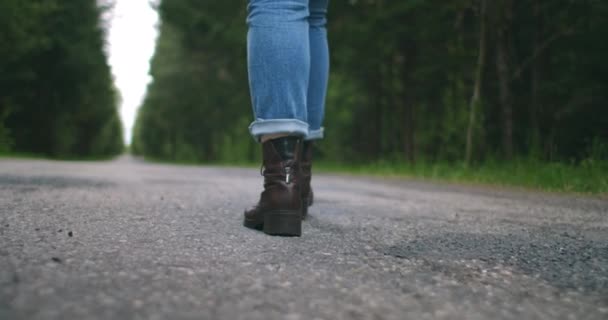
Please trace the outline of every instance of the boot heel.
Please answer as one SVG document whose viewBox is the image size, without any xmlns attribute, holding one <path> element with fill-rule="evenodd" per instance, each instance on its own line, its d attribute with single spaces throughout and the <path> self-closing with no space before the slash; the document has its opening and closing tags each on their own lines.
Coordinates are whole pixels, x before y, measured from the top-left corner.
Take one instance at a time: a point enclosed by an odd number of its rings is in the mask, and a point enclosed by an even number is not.
<svg viewBox="0 0 608 320">
<path fill-rule="evenodd" d="M 300 212 L 296 211 L 275 211 L 266 213 L 264 217 L 264 221 L 263 232 L 270 235 L 289 236 L 301 236 L 302 231 L 301 226 L 301 216 Z"/>
<path fill-rule="evenodd" d="M 304 220 L 307 218 L 308 214 L 308 206 L 304 204 L 302 207 L 302 210 L 301 219 Z"/>
</svg>

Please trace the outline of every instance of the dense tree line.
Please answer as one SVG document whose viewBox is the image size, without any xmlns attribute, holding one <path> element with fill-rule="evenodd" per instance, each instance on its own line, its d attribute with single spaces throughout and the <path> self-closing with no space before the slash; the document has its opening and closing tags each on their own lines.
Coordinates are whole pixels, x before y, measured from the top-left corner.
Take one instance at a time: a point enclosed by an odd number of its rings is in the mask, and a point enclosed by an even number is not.
<svg viewBox="0 0 608 320">
<path fill-rule="evenodd" d="M 226 1 L 168 0 L 161 1 L 158 9 L 161 23 L 155 54 L 152 60 L 150 73 L 153 79 L 147 90 L 147 95 L 139 111 L 134 128 L 132 150 L 136 153 L 158 158 L 191 161 L 227 159 L 253 157 L 252 139 L 247 136 L 247 127 L 251 117 L 247 84 L 244 35 L 246 31 L 244 23 L 245 15 L 244 2 L 233 0 Z"/>
<path fill-rule="evenodd" d="M 533 158 L 544 161 L 567 161 L 606 156 L 608 141 L 608 43 L 604 39 L 608 31 L 608 2 L 588 0 L 470 0 L 440 1 L 351 0 L 330 2 L 329 36 L 332 53 L 332 68 L 326 118 L 326 140 L 319 146 L 321 155 L 332 160 L 367 161 L 381 159 L 401 161 L 464 161 L 474 163 L 491 159 Z M 229 160 L 254 159 L 256 147 L 246 131 L 251 118 L 245 65 L 246 1 L 161 0 L 158 9 L 161 18 L 160 35 L 151 68 L 152 82 L 136 123 L 133 146 L 136 153 L 158 158 L 184 160 Z"/>
<path fill-rule="evenodd" d="M 58 0 L 2 0 L 0 6 L 0 147 L 1 151 L 33 153 L 57 157 L 92 157 L 113 155 L 122 152 L 122 129 L 117 108 L 118 97 L 104 51 L 104 29 L 100 18 L 104 8 L 99 7 L 95 0 L 62 1 Z"/>
</svg>

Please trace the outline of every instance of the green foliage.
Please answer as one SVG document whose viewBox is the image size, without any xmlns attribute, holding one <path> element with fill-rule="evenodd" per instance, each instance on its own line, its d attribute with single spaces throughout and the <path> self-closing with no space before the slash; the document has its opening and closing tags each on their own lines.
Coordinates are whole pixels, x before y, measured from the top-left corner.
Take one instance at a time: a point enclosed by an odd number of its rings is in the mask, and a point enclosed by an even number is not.
<svg viewBox="0 0 608 320">
<path fill-rule="evenodd" d="M 158 10 L 162 21 L 155 54 L 152 60 L 150 73 L 153 79 L 144 102 L 138 113 L 133 135 L 133 152 L 157 159 L 187 161 L 210 161 L 252 158 L 254 141 L 248 136 L 247 127 L 250 117 L 245 58 L 244 27 L 245 11 L 242 1 L 233 0 L 220 2 L 210 1 L 188 1 L 166 0 L 161 2 Z"/>
<path fill-rule="evenodd" d="M 100 22 L 101 10 L 95 0 L 62 1 L 56 0 L 36 0 L 28 1 L 6 0 L 0 6 L 0 105 L 0 112 L 4 117 L 0 137 L 5 137 L 9 131 L 14 152 L 43 154 L 58 157 L 91 157 L 112 155 L 122 152 L 122 137 L 111 74 L 104 53 L 104 35 Z"/>
<path fill-rule="evenodd" d="M 323 162 L 315 165 L 317 172 L 335 172 L 351 174 L 374 175 L 384 177 L 403 177 L 471 184 L 510 186 L 530 188 L 548 191 L 589 193 L 594 194 L 608 195 L 608 161 L 596 159 L 587 159 L 578 164 L 569 164 L 561 162 L 544 162 L 520 158 L 508 162 L 490 160 L 475 166 L 467 166 L 462 163 L 421 161 L 411 164 L 395 161 L 380 160 L 372 163 L 362 164 Z"/>
<path fill-rule="evenodd" d="M 608 32 L 608 2 L 558 0 L 549 2 L 504 0 L 412 1 L 375 0 L 371 1 L 330 1 L 329 33 L 332 52 L 332 71 L 327 101 L 326 140 L 318 145 L 318 157 L 327 161 L 351 163 L 374 163 L 381 161 L 411 166 L 423 166 L 422 172 L 453 172 L 484 183 L 492 171 L 499 180 L 516 181 L 537 168 L 539 180 L 568 189 L 568 183 L 574 183 L 573 190 L 594 189 L 583 182 L 566 182 L 577 173 L 598 185 L 592 174 L 601 174 L 606 165 L 584 167 L 590 158 L 602 162 L 608 156 L 600 146 L 608 145 L 608 65 L 604 60 L 608 53 L 608 43 L 599 36 Z M 158 7 L 162 23 L 151 72 L 153 79 L 135 125 L 133 152 L 157 159 L 171 160 L 240 162 L 256 159 L 257 149 L 247 130 L 251 115 L 245 61 L 246 1 L 163 0 Z M 481 102 L 475 106 L 477 120 L 472 126 L 474 148 L 473 167 L 454 171 L 464 158 L 471 100 L 480 42 L 480 22 L 487 20 L 486 62 L 482 69 Z M 507 56 L 507 80 L 498 76 L 498 52 Z M 512 144 L 516 159 L 525 159 L 510 163 L 491 159 L 504 159 L 506 143 Z M 503 140 L 507 125 L 512 126 L 512 140 Z M 511 98 L 507 107 L 501 97 L 504 87 Z M 488 11 L 482 18 L 481 1 L 487 1 Z"/>
<path fill-rule="evenodd" d="M 8 115 L 8 109 L 6 109 L 1 113 L 0 114 L 0 154 L 6 153 L 10 152 L 12 148 L 13 142 L 11 138 L 10 131 L 8 128 L 6 128 L 4 124 L 5 120 Z"/>
</svg>

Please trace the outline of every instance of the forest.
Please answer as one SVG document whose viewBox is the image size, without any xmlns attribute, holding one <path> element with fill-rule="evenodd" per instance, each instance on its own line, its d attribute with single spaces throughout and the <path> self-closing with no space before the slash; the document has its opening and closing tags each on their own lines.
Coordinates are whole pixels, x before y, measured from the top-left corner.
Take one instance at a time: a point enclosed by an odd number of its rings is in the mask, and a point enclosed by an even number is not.
<svg viewBox="0 0 608 320">
<path fill-rule="evenodd" d="M 109 8 L 98 5 L 96 0 L 63 1 L 59 0 L 1 0 L 0 8 L 0 153 L 27 154 L 57 158 L 102 158 L 123 153 L 122 125 L 118 113 L 119 96 L 115 88 L 104 50 L 105 36 L 102 13 Z"/>
<path fill-rule="evenodd" d="M 606 159 L 608 140 L 608 41 L 608 2 L 588 0 L 495 0 L 419 0 L 415 1 L 352 0 L 330 1 L 328 30 L 331 50 L 331 72 L 325 125 L 327 138 L 317 146 L 322 159 L 339 163 L 363 163 L 381 160 L 408 163 L 441 161 L 474 165 L 490 161 L 510 161 L 523 158 L 546 162 L 576 163 L 591 158 Z M 246 71 L 246 1 L 162 0 L 158 6 L 161 22 L 156 51 L 151 63 L 152 82 L 138 116 L 134 131 L 133 152 L 153 158 L 183 161 L 254 161 L 258 157 L 256 144 L 248 135 L 247 127 L 252 119 Z"/>
<path fill-rule="evenodd" d="M 326 139 L 316 145 L 316 159 L 337 169 L 355 166 L 429 167 L 433 175 L 441 168 L 448 173 L 464 168 L 475 173 L 492 166 L 487 175 L 502 180 L 511 178 L 510 165 L 535 164 L 522 173 L 522 179 L 543 170 L 563 181 L 569 179 L 554 168 L 585 168 L 585 174 L 577 176 L 583 185 L 596 178 L 602 190 L 608 190 L 608 175 L 608 21 L 608 2 L 593 0 L 418 0 L 402 1 L 380 0 L 330 1 L 328 30 L 331 50 L 331 71 L 325 123 Z M 0 153 L 33 154 L 57 158 L 109 157 L 123 152 L 122 128 L 118 114 L 120 96 L 114 85 L 104 48 L 107 25 L 102 17 L 114 1 L 2 0 L 0 10 Z M 159 35 L 150 65 L 151 79 L 132 132 L 131 153 L 153 160 L 196 163 L 254 163 L 260 160 L 259 147 L 246 130 L 252 119 L 246 61 L 246 1 L 157 0 L 149 2 L 159 12 Z"/>
</svg>

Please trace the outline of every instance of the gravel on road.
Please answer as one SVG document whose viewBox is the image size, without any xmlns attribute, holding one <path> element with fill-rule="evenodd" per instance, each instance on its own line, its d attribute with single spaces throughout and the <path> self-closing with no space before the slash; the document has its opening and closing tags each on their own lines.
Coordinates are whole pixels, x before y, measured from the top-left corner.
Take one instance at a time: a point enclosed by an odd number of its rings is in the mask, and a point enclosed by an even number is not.
<svg viewBox="0 0 608 320">
<path fill-rule="evenodd" d="M 0 319 L 412 319 L 608 319 L 608 199 L 476 186 L 448 185 L 417 181 L 329 175 L 314 176 L 315 201 L 300 238 L 273 237 L 242 227 L 242 211 L 256 201 L 261 189 L 261 178 L 255 169 L 151 164 L 128 157 L 105 162 L 69 162 L 38 160 L 0 159 Z"/>
</svg>

